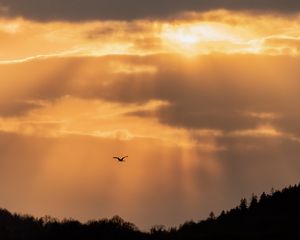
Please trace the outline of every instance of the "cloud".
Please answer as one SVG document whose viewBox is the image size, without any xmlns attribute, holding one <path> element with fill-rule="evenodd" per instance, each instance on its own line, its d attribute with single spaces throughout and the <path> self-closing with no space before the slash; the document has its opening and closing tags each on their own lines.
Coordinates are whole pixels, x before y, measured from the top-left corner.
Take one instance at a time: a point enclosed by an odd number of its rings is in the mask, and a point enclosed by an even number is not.
<svg viewBox="0 0 300 240">
<path fill-rule="evenodd" d="M 32 102 L 24 101 L 25 100 L 17 101 L 13 100 L 9 102 L 2 102 L 0 105 L 0 116 L 5 117 L 16 117 L 21 116 L 34 109 L 36 109 L 42 107 L 40 104 Z"/>
<path fill-rule="evenodd" d="M 283 37 L 277 36 L 279 37 L 272 37 L 265 39 L 264 44 L 265 42 L 266 48 L 267 46 L 266 53 L 267 51 L 271 52 L 276 53 L 276 51 L 280 51 L 286 54 L 293 54 L 295 55 L 299 53 L 300 51 L 300 38 L 294 37 Z"/>
<path fill-rule="evenodd" d="M 0 18 L 0 40 L 2 44 L 0 48 L 0 64 L 23 62 L 54 57 L 83 56 L 101 56 L 113 54 L 126 55 L 140 55 L 166 53 L 177 53 L 188 55 L 224 53 L 229 54 L 242 54 L 249 53 L 275 55 L 300 55 L 295 41 L 299 33 L 299 16 L 288 17 L 266 14 L 262 14 L 259 18 L 248 12 L 215 11 L 206 13 L 187 14 L 178 19 L 171 20 L 151 21 L 147 20 L 125 21 L 60 22 L 36 22 L 21 18 L 14 19 Z M 276 39 L 281 39 L 280 45 L 272 41 Z"/>
<path fill-rule="evenodd" d="M 3 99 L 3 103 L 11 111 L 3 112 L 2 116 L 14 115 L 13 109 L 19 109 L 17 105 L 9 105 L 11 97 L 27 100 L 40 100 L 54 102 L 66 96 L 90 100 L 95 99 L 123 104 L 144 104 L 148 102 L 157 100 L 168 103 L 155 109 L 135 111 L 127 114 L 134 116 L 156 118 L 162 123 L 170 126 L 188 129 L 211 129 L 225 131 L 232 131 L 244 129 L 252 129 L 264 124 L 272 124 L 284 131 L 297 124 L 285 124 L 285 122 L 293 122 L 297 115 L 297 103 L 300 99 L 297 89 L 300 88 L 298 79 L 299 71 L 299 57 L 280 56 L 275 57 L 269 56 L 241 55 L 228 56 L 224 55 L 215 55 L 196 57 L 191 59 L 176 55 L 154 55 L 150 56 L 109 56 L 97 58 L 73 58 L 40 60 L 24 63 L 1 66 L 1 71 L 8 84 L 3 86 L 2 92 L 11 92 L 12 96 Z M 34 109 L 30 107 L 18 112 L 25 114 L 27 110 Z M 274 118 L 261 116 L 279 116 Z M 17 85 L 19 89 L 13 88 Z"/>
<path fill-rule="evenodd" d="M 121 20 L 125 20 L 149 18 L 166 18 L 187 11 L 197 11 L 202 12 L 211 10 L 222 9 L 237 10 L 272 11 L 290 13 L 297 13 L 300 8 L 299 2 L 291 0 L 286 1 L 278 0 L 254 0 L 250 1 L 210 0 L 197 1 L 191 0 L 180 1 L 166 0 L 162 2 L 152 1 L 143 2 L 136 0 L 113 0 L 109 1 L 101 0 L 89 0 L 85 1 L 75 0 L 62 0 L 64 1 L 54 0 L 50 1 L 28 0 L 21 2 L 17 0 L 1 0 L 0 4 L 5 11 L 1 11 L 6 15 L 16 17 L 21 16 L 30 19 L 41 21 L 53 21 L 62 20 L 71 21 L 94 20 L 106 20 L 110 19 Z"/>
<path fill-rule="evenodd" d="M 155 116 L 164 124 L 191 129 L 214 129 L 226 131 L 255 128 L 262 124 L 280 122 L 286 117 L 293 122 L 295 117 L 288 117 L 296 114 L 298 95 L 296 89 L 300 88 L 297 78 L 299 71 L 297 67 L 299 59 L 290 57 L 246 56 L 204 56 L 191 60 L 173 56 L 171 61 L 164 58 L 152 63 L 158 68 L 157 72 L 151 75 L 136 74 L 123 76 L 119 75 L 118 80 L 112 82 L 104 87 L 106 95 L 98 95 L 110 101 L 131 102 L 141 102 L 153 99 L 159 99 L 170 103 L 155 111 L 141 111 L 130 113 L 136 116 L 145 117 L 151 117 Z M 279 124 L 283 129 L 287 129 L 292 124 Z"/>
</svg>

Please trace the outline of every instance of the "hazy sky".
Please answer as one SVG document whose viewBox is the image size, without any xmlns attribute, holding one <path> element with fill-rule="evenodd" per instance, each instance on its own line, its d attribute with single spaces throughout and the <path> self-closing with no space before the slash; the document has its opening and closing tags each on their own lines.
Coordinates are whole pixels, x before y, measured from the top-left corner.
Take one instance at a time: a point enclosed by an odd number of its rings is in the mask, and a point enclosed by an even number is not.
<svg viewBox="0 0 300 240">
<path fill-rule="evenodd" d="M 91 219 L 111 217 L 116 214 L 145 230 L 156 224 L 177 225 L 187 220 L 207 218 L 210 211 L 218 212 L 236 206 L 241 198 L 298 182 L 300 175 L 300 107 L 300 2 L 291 0 L 229 1 L 193 1 L 89 0 L 85 1 L 73 0 L 48 1 L 28 0 L 0 0 L 0 206 L 15 212 L 32 214 L 36 216 L 52 215 L 61 219 L 70 217 L 85 221 Z M 130 155 L 125 164 L 120 164 L 111 158 L 116 155 Z"/>
</svg>

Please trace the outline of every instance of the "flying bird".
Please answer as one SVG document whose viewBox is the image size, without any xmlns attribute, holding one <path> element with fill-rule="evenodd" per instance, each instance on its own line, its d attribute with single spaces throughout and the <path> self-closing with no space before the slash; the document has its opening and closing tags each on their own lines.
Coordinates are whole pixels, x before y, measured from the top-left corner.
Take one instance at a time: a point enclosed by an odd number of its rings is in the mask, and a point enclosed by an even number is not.
<svg viewBox="0 0 300 240">
<path fill-rule="evenodd" d="M 125 161 L 125 157 L 126 158 L 129 156 L 126 156 L 122 157 L 114 157 L 112 158 L 116 159 L 120 162 L 124 162 Z"/>
</svg>

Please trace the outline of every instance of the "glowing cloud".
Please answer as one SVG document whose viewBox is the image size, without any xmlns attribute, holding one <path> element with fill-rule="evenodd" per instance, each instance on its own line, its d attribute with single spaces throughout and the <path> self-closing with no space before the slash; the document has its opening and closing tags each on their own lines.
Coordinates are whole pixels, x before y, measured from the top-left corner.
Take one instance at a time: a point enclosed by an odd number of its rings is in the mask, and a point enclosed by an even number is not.
<svg viewBox="0 0 300 240">
<path fill-rule="evenodd" d="M 0 63 L 13 63 L 31 60 L 35 58 L 62 56 L 98 56 L 116 54 L 125 54 L 142 55 L 162 53 L 182 53 L 190 55 L 207 54 L 218 52 L 227 54 L 240 53 L 248 53 L 276 55 L 286 54 L 295 55 L 299 54 L 299 47 L 298 40 L 300 36 L 299 15 L 287 18 L 267 14 L 259 16 L 248 13 L 234 13 L 226 11 L 218 11 L 202 14 L 188 13 L 175 20 L 168 21 L 158 20 L 138 20 L 130 22 L 108 21 L 99 21 L 79 23 L 53 22 L 43 23 L 33 22 L 22 19 L 1 19 L 0 24 L 0 39 L 2 43 L 0 50 Z M 38 44 L 43 41 L 43 45 Z"/>
</svg>

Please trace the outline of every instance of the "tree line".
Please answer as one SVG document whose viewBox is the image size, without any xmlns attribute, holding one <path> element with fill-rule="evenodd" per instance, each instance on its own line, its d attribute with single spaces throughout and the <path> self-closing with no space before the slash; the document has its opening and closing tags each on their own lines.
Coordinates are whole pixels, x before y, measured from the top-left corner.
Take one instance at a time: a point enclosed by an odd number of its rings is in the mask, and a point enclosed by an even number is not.
<svg viewBox="0 0 300 240">
<path fill-rule="evenodd" d="M 280 191 L 272 189 L 270 195 L 264 192 L 259 196 L 253 194 L 249 200 L 245 198 L 241 199 L 239 206 L 227 211 L 223 211 L 217 217 L 212 211 L 206 220 L 196 221 L 188 221 L 178 227 L 167 228 L 161 225 L 153 226 L 149 232 L 140 231 L 134 224 L 124 221 L 120 216 L 115 216 L 110 219 L 104 219 L 91 221 L 84 223 L 71 219 L 67 219 L 60 221 L 49 216 L 38 218 L 28 215 L 13 214 L 5 209 L 0 209 L 0 239 L 6 240 L 33 239 L 65 239 L 92 240 L 96 239 L 119 240 L 125 239 L 136 240 L 182 240 L 187 239 L 191 240 L 196 239 L 241 239 L 245 240 L 250 239 L 300 239 L 300 185 L 290 186 Z"/>
</svg>

